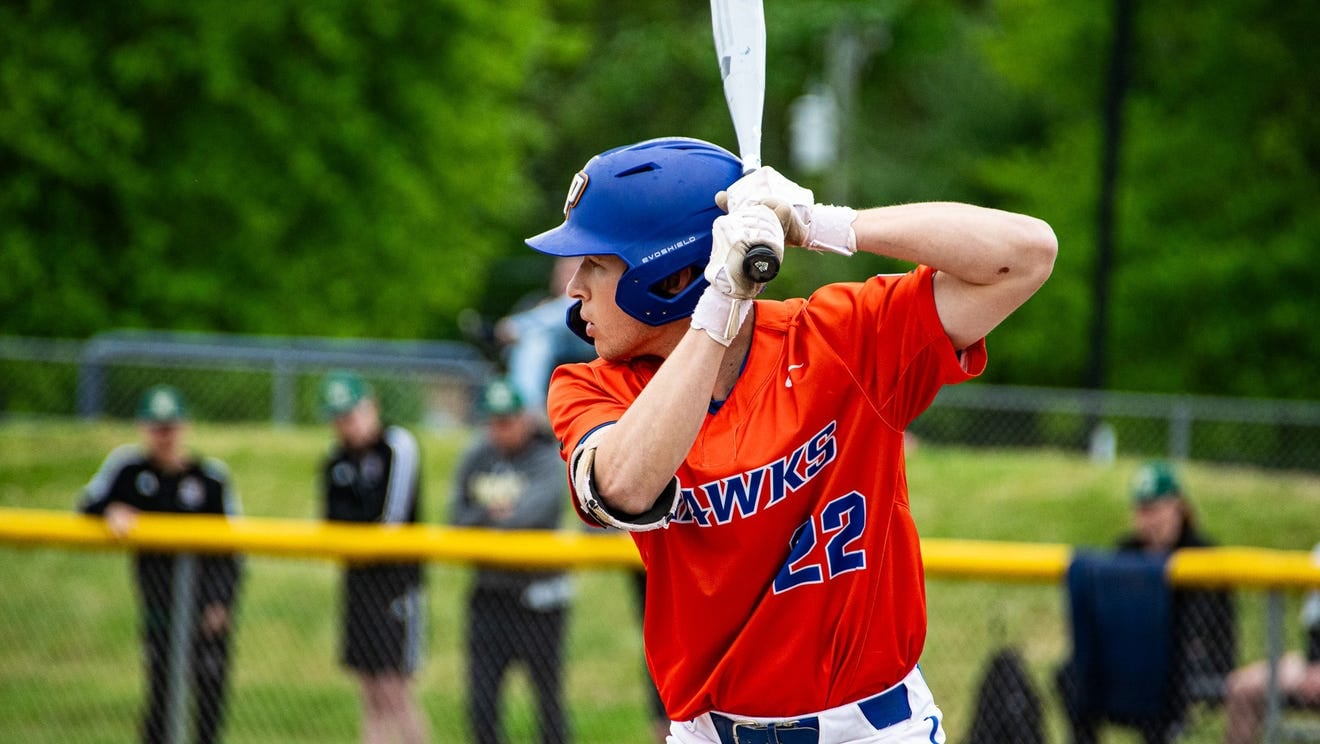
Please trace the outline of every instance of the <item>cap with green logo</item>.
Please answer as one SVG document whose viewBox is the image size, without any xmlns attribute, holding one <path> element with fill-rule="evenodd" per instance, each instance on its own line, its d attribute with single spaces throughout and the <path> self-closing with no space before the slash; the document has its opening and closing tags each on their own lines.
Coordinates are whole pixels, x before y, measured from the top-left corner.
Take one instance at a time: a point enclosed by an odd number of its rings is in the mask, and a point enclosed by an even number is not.
<svg viewBox="0 0 1320 744">
<path fill-rule="evenodd" d="M 1132 501 L 1138 505 L 1152 502 L 1164 498 L 1181 496 L 1182 489 L 1174 467 L 1169 462 L 1154 461 L 1143 464 L 1138 470 L 1133 481 Z"/>
<path fill-rule="evenodd" d="M 525 408 L 523 401 L 516 388 L 506 380 L 501 378 L 493 380 L 484 387 L 479 402 L 479 409 L 488 416 L 507 416 L 519 413 Z"/>
<path fill-rule="evenodd" d="M 157 424 L 175 423 L 183 420 L 188 416 L 182 395 L 176 388 L 168 385 L 156 385 L 145 391 L 139 401 L 136 413 L 137 419 L 142 422 Z"/>
<path fill-rule="evenodd" d="M 349 412 L 365 399 L 371 396 L 371 388 L 361 377 L 354 373 L 345 371 L 337 371 L 327 374 L 322 381 L 319 394 L 320 408 L 323 414 L 335 417 L 341 416 Z"/>
</svg>

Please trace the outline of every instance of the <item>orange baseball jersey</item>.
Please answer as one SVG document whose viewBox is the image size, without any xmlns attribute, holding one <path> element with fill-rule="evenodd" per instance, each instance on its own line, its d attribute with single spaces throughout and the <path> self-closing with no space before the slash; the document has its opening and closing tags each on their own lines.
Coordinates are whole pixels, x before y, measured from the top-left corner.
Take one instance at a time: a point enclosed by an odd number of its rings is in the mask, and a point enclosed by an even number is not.
<svg viewBox="0 0 1320 744">
<path fill-rule="evenodd" d="M 986 359 L 983 341 L 957 354 L 943 329 L 933 301 L 932 269 L 920 267 L 907 274 L 873 277 L 865 282 L 825 285 L 808 299 L 756 302 L 754 339 L 743 369 L 727 401 L 710 412 L 677 475 L 679 496 L 667 528 L 632 533 L 648 573 L 644 637 L 649 666 L 671 719 L 688 721 L 710 710 L 756 717 L 794 717 L 866 698 L 897 683 L 918 663 L 926 633 L 924 579 L 918 537 L 909 509 L 904 467 L 903 431 L 929 405 L 942 385 L 961 382 L 982 372 Z M 550 416 L 566 460 L 586 434 L 619 419 L 657 369 L 658 359 L 623 361 L 560 366 L 550 386 Z"/>
</svg>

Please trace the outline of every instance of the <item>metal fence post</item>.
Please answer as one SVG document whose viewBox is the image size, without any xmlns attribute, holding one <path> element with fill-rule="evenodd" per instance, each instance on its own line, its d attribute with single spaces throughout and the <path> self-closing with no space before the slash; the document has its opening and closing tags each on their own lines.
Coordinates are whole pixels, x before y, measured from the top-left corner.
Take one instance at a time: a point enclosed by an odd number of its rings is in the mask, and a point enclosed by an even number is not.
<svg viewBox="0 0 1320 744">
<path fill-rule="evenodd" d="M 1283 637 L 1283 592 L 1276 588 L 1268 591 L 1266 597 L 1267 682 L 1266 691 L 1266 711 L 1263 741 L 1267 744 L 1275 744 L 1279 739 L 1279 730 L 1282 707 L 1280 697 L 1278 674 L 1279 661 L 1283 653 L 1284 644 Z"/>
<path fill-rule="evenodd" d="M 78 407 L 78 414 L 84 418 L 93 418 L 99 416 L 102 411 L 102 403 L 104 370 L 99 361 L 89 361 L 85 360 L 79 362 L 77 387 Z"/>
<path fill-rule="evenodd" d="M 181 744 L 187 740 L 186 726 L 190 707 L 191 643 L 193 635 L 197 562 L 196 555 L 182 553 L 177 555 L 172 580 L 172 600 L 170 634 L 169 638 L 170 656 L 168 668 L 167 723 L 167 741 L 171 744 Z"/>
<path fill-rule="evenodd" d="M 272 419 L 275 424 L 287 425 L 293 422 L 294 403 L 295 397 L 292 366 L 287 358 L 282 355 L 275 358 L 272 373 Z"/>
<path fill-rule="evenodd" d="M 1179 400 L 1173 404 L 1169 424 L 1169 455 L 1171 459 L 1180 461 L 1189 459 L 1191 448 L 1191 428 L 1193 419 L 1190 406 L 1185 401 Z"/>
</svg>

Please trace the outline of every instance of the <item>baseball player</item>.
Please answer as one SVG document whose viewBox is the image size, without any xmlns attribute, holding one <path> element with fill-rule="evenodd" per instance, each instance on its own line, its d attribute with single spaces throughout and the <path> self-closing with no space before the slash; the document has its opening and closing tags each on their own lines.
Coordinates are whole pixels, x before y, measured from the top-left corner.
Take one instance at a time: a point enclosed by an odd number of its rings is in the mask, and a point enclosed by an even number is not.
<svg viewBox="0 0 1320 744">
<path fill-rule="evenodd" d="M 644 630 L 648 662 L 671 720 L 669 740 L 675 744 L 753 742 L 944 742 L 943 718 L 917 666 L 927 632 L 922 563 L 904 477 L 903 431 L 943 386 L 975 377 L 986 366 L 985 336 L 1039 288 L 1051 272 L 1058 245 L 1049 226 L 1031 217 L 957 203 L 912 204 L 863 210 L 815 204 L 811 193 L 766 167 L 744 178 L 738 159 L 720 147 L 697 140 L 667 137 L 610 150 L 590 160 L 571 182 L 562 225 L 527 240 L 536 251 L 582 258 L 568 291 L 577 302 L 568 322 L 596 345 L 599 360 L 559 367 L 551 382 L 548 411 L 568 469 L 574 505 L 582 519 L 631 531 L 649 575 Z M 754 244 L 766 244 L 782 257 L 784 244 L 844 255 L 861 250 L 918 264 L 909 273 L 823 286 L 806 299 L 755 300 L 762 288 L 746 280 L 741 259 Z"/>
<path fill-rule="evenodd" d="M 414 744 L 426 741 L 426 728 L 411 692 L 411 681 L 420 657 L 424 623 L 421 564 L 416 562 L 351 564 L 344 572 L 342 662 L 358 678 L 364 714 L 362 737 L 363 742 L 397 741 Z M 413 435 L 403 428 L 382 423 L 376 397 L 364 380 L 352 372 L 336 371 L 323 378 L 320 394 L 322 412 L 333 419 L 336 440 L 322 470 L 325 518 L 330 521 L 376 523 L 417 523 L 420 481 L 419 448 Z"/>
<path fill-rule="evenodd" d="M 145 446 L 122 445 L 111 452 L 84 491 L 79 510 L 86 514 L 103 515 L 110 530 L 121 537 L 131 530 L 140 512 L 237 515 L 241 509 L 224 464 L 212 458 L 197 459 L 186 448 L 187 415 L 183 397 L 174 387 L 159 385 L 144 392 L 136 412 Z M 236 555 L 197 556 L 194 621 L 189 662 L 196 742 L 206 744 L 219 740 L 225 710 L 233 611 L 241 576 L 241 561 Z M 142 741 L 152 744 L 167 741 L 171 628 L 176 610 L 173 592 L 179 557 L 171 553 L 140 552 L 134 560 L 149 689 L 142 725 Z"/>
<path fill-rule="evenodd" d="M 569 741 L 569 726 L 563 702 L 563 648 L 572 590 L 569 578 L 563 571 L 523 571 L 479 565 L 468 601 L 467 640 L 468 664 L 468 710 L 473 739 L 478 744 L 497 744 L 502 741 L 500 721 L 500 693 L 511 666 L 522 661 L 536 695 L 541 744 L 558 744 Z M 502 530 L 557 529 L 563 513 L 564 465 L 537 412 L 530 410 L 509 380 L 495 379 L 486 385 L 477 403 L 485 418 L 484 433 L 462 455 L 454 479 L 451 520 L 454 525 Z"/>
</svg>

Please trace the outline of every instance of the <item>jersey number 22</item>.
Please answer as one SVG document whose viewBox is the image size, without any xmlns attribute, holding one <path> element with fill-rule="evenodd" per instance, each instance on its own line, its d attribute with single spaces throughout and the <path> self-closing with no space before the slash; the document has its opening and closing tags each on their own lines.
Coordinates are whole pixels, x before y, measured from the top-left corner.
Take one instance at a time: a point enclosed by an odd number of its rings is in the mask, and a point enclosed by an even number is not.
<svg viewBox="0 0 1320 744">
<path fill-rule="evenodd" d="M 864 531 L 866 522 L 866 503 L 862 494 L 853 491 L 826 504 L 820 515 L 819 526 L 814 518 L 810 518 L 796 529 L 792 538 L 790 554 L 773 582 L 773 593 L 780 594 L 802 585 L 821 583 L 826 579 L 867 567 L 864 549 L 849 549 Z M 826 540 L 823 561 L 820 557 L 812 558 L 813 549 L 821 538 Z"/>
</svg>

